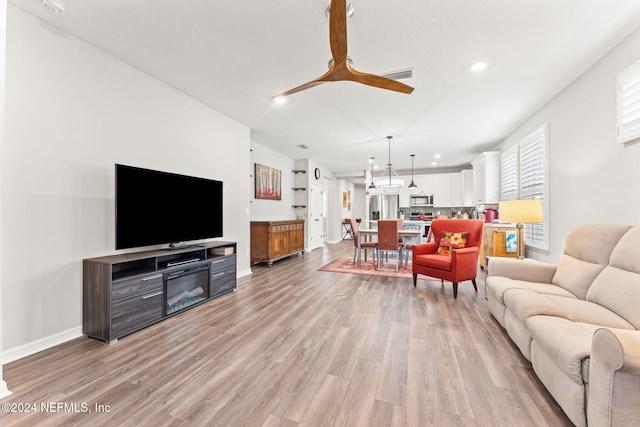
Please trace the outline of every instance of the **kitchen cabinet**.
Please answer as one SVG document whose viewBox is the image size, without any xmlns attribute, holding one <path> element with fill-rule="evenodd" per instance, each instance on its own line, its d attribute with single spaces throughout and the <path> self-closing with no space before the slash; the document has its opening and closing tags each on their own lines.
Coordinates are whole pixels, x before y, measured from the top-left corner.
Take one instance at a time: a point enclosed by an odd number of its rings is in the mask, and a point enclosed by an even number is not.
<svg viewBox="0 0 640 427">
<path fill-rule="evenodd" d="M 473 184 L 474 204 L 497 204 L 500 200 L 500 151 L 493 152 L 484 152 L 472 162 L 473 172 Z"/>
<path fill-rule="evenodd" d="M 410 194 L 416 195 L 429 194 L 434 194 L 435 188 L 435 175 L 422 175 L 420 176 L 414 176 L 414 181 L 418 187 L 414 189 L 410 189 Z"/>
<path fill-rule="evenodd" d="M 470 170 L 464 170 L 460 172 L 460 178 L 461 182 L 460 185 L 462 206 L 474 206 L 473 180 L 473 170 L 469 169 Z"/>
<path fill-rule="evenodd" d="M 433 192 L 434 196 L 434 207 L 452 207 L 452 189 L 451 176 L 454 174 L 438 174 L 434 176 L 434 188 Z"/>
<path fill-rule="evenodd" d="M 460 173 L 454 173 L 450 175 L 451 193 L 451 207 L 459 207 L 464 206 L 463 195 L 462 181 L 462 177 Z"/>
<path fill-rule="evenodd" d="M 407 187 L 411 182 L 411 176 L 400 176 L 405 182 L 404 186 L 400 187 L 399 192 L 399 207 L 410 207 L 410 199 L 411 189 Z"/>
</svg>

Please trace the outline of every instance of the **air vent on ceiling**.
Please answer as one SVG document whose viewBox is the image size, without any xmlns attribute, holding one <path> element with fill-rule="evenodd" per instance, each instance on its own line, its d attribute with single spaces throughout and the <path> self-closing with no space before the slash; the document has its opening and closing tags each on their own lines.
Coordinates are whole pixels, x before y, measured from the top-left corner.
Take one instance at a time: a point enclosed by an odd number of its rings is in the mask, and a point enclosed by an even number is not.
<svg viewBox="0 0 640 427">
<path fill-rule="evenodd" d="M 410 68 L 402 70 L 381 74 L 382 78 L 383 77 L 394 80 L 398 80 L 412 78 L 413 76 L 413 68 Z"/>
<path fill-rule="evenodd" d="M 66 10 L 65 5 L 59 0 L 41 0 L 42 5 L 48 9 L 51 12 L 55 14 L 62 13 Z"/>
</svg>

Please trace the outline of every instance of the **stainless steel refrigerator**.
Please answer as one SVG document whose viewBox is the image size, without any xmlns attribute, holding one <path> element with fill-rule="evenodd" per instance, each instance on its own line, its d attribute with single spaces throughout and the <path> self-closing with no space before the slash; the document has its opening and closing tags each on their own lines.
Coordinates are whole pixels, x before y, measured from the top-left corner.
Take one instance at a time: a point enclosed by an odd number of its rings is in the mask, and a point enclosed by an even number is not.
<svg viewBox="0 0 640 427">
<path fill-rule="evenodd" d="M 384 194 L 386 195 L 369 195 L 369 220 L 388 219 L 397 219 L 399 210 L 399 195 L 396 194 L 392 195 Z"/>
</svg>

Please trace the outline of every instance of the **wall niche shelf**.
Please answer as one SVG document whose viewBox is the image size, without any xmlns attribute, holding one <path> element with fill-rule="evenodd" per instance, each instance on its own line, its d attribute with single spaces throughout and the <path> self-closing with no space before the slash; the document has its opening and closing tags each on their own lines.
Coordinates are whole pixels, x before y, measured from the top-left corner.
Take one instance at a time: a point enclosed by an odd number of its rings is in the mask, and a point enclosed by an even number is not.
<svg viewBox="0 0 640 427">
<path fill-rule="evenodd" d="M 295 174 L 306 174 L 306 170 L 302 169 L 295 169 L 291 171 Z"/>
</svg>

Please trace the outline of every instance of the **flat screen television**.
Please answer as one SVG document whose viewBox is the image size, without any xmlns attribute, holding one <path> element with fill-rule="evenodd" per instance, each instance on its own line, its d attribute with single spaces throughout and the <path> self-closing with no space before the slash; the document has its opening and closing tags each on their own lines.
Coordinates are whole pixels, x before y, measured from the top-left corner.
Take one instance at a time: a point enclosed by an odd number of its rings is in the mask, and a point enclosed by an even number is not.
<svg viewBox="0 0 640 427">
<path fill-rule="evenodd" d="M 115 173 L 115 209 L 116 249 L 121 249 L 153 245 L 177 243 L 223 236 L 223 183 L 220 181 L 116 164 Z"/>
</svg>

